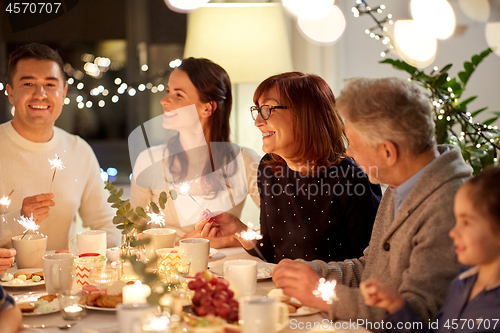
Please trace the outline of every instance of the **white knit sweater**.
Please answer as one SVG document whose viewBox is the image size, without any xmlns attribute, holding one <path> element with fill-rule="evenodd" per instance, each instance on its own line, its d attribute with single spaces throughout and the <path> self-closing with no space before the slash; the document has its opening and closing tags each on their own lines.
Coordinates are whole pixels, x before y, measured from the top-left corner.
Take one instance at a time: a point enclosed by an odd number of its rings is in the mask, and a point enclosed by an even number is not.
<svg viewBox="0 0 500 333">
<path fill-rule="evenodd" d="M 71 224 L 76 222 L 75 216 L 78 211 L 83 221 L 83 226 L 107 231 L 108 246 L 115 246 L 119 244 L 120 234 L 112 223 L 114 211 L 107 202 L 107 193 L 100 177 L 99 164 L 90 146 L 80 137 L 68 133 L 54 126 L 54 135 L 51 140 L 45 143 L 37 143 L 29 141 L 17 133 L 10 121 L 0 125 L 0 197 L 8 194 L 14 189 L 9 207 L 0 206 L 0 242 L 0 247 L 11 248 L 11 237 L 24 233 L 24 228 L 19 225 L 16 220 L 20 218 L 20 214 L 23 198 L 49 192 L 54 170 L 49 167 L 48 158 L 53 159 L 57 153 L 66 169 L 56 171 L 51 191 L 54 195 L 55 206 L 51 207 L 47 218 L 41 222 L 39 232 L 48 236 L 47 250 L 67 249 L 69 235 Z"/>
</svg>

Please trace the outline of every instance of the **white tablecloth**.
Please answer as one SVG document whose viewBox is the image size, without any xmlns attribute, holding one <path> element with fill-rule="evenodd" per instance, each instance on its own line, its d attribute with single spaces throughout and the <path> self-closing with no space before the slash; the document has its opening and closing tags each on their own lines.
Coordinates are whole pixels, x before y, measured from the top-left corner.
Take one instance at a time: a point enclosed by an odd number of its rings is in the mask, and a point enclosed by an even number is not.
<svg viewBox="0 0 500 333">
<path fill-rule="evenodd" d="M 113 333 L 119 333 L 117 317 L 115 312 L 108 312 L 91 310 L 87 310 L 87 316 L 76 323 L 79 323 L 65 332 L 78 332 L 82 333 L 86 332 Z M 311 330 L 306 327 L 321 326 L 326 327 L 331 325 L 321 312 L 310 316 L 292 317 L 290 322 L 290 326 L 281 331 L 282 333 L 301 332 L 308 332 Z M 219 249 L 217 254 L 210 258 L 209 268 L 223 265 L 224 261 L 234 259 L 253 259 L 257 261 L 261 261 L 260 259 L 250 256 L 241 248 L 229 248 L 225 249 Z M 35 316 L 23 316 L 23 324 L 32 325 L 38 324 L 55 325 L 64 325 L 73 321 L 65 321 L 61 316 L 59 312 L 55 313 Z M 261 295 L 267 295 L 268 292 L 275 287 L 271 279 L 258 281 L 256 294 Z M 28 328 L 23 328 L 21 332 L 62 332 L 56 328 L 37 329 Z M 348 323 L 344 322 L 344 329 L 337 330 L 337 332 L 358 332 L 363 333 L 370 332 L 363 328 L 349 329 Z M 18 294 L 27 292 L 26 288 L 5 288 L 10 294 Z M 29 290 L 30 291 L 45 292 L 44 286 L 40 286 Z M 335 324 L 339 327 L 342 323 Z"/>
</svg>

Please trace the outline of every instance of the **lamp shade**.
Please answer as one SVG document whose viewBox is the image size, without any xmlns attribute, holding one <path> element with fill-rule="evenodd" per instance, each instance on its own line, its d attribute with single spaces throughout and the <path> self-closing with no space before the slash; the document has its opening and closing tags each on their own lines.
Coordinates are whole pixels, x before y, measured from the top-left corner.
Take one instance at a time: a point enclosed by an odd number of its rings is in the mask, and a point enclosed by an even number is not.
<svg viewBox="0 0 500 333">
<path fill-rule="evenodd" d="M 204 6 L 194 10 L 188 15 L 188 27 L 184 57 L 201 57 L 210 59 L 224 68 L 228 73 L 233 83 L 249 83 L 260 82 L 272 75 L 292 70 L 292 61 L 283 8 L 280 3 L 257 3 L 253 4 L 229 3 L 217 3 Z"/>
</svg>

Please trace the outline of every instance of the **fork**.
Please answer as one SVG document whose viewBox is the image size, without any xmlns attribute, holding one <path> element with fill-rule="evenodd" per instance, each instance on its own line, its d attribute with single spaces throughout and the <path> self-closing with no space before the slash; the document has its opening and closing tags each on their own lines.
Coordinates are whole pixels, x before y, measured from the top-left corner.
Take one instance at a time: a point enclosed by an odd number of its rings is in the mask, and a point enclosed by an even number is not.
<svg viewBox="0 0 500 333">
<path fill-rule="evenodd" d="M 69 323 L 71 324 L 59 325 L 44 325 L 46 324 L 28 325 L 24 324 L 23 323 L 22 328 L 54 328 L 56 327 L 62 330 L 66 330 L 76 325 L 78 323 Z"/>
</svg>

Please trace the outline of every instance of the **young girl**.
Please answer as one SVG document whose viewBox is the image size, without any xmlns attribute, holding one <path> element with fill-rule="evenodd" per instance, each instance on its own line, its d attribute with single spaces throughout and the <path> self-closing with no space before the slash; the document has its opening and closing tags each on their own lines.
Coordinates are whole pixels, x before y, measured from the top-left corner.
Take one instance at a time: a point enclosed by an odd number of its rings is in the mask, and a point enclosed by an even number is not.
<svg viewBox="0 0 500 333">
<path fill-rule="evenodd" d="M 453 280 L 444 304 L 434 321 L 423 323 L 413 312 L 410 305 L 396 291 L 374 279 L 367 280 L 361 283 L 360 288 L 367 305 L 380 307 L 387 310 L 386 325 L 392 323 L 392 331 L 405 332 L 500 332 L 500 167 L 485 169 L 481 174 L 470 180 L 462 186 L 455 196 L 454 209 L 456 224 L 449 234 L 453 240 L 458 260 L 464 266 L 474 266 L 461 274 Z"/>
</svg>

